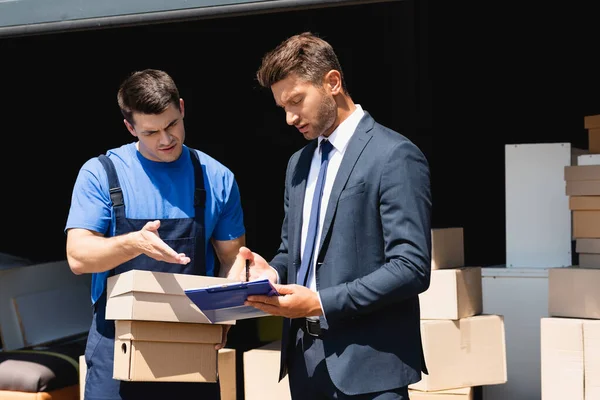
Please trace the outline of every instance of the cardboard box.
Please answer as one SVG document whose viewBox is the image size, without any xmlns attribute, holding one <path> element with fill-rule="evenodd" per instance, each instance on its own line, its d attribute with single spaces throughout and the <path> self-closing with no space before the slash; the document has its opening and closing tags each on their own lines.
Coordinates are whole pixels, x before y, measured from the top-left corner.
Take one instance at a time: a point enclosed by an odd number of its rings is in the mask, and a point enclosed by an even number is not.
<svg viewBox="0 0 600 400">
<path fill-rule="evenodd" d="M 588 131 L 588 146 L 589 152 L 593 154 L 597 154 L 600 153 L 600 127 L 595 127 L 593 128 L 589 128 Z"/>
<path fill-rule="evenodd" d="M 409 389 L 424 391 L 436 391 L 475 386 L 501 384 L 506 383 L 507 377 L 505 335 L 504 319 L 501 315 L 479 315 L 455 321 L 445 320 L 421 320 L 421 332 L 423 344 L 424 356 L 429 374 L 422 374 L 422 380 L 409 386 Z"/>
<path fill-rule="evenodd" d="M 590 211 L 576 210 L 572 211 L 573 231 L 573 238 L 600 238 L 600 211 Z"/>
<path fill-rule="evenodd" d="M 429 289 L 419 295 L 421 319 L 444 319 L 455 320 L 481 314 L 483 309 L 482 294 L 482 280 L 481 267 L 463 267 L 463 268 L 432 270 Z"/>
<path fill-rule="evenodd" d="M 600 254 L 590 253 L 580 253 L 578 254 L 579 258 L 579 263 L 578 263 L 580 267 L 589 268 L 600 268 Z"/>
<path fill-rule="evenodd" d="M 423 392 L 415 390 L 409 390 L 410 400 L 473 400 L 474 398 L 473 390 L 471 387 L 456 389 L 443 391 Z"/>
<path fill-rule="evenodd" d="M 579 181 L 567 181 L 565 188 L 565 194 L 568 196 L 596 196 L 600 195 L 600 180 L 583 180 Z"/>
<path fill-rule="evenodd" d="M 600 165 L 579 165 L 575 166 L 564 166 L 564 181 L 596 181 L 600 180 Z"/>
<path fill-rule="evenodd" d="M 132 381 L 194 382 L 217 382 L 217 352 L 214 347 L 222 338 L 222 326 L 217 324 L 207 324 L 116 320 L 115 325 L 115 341 L 113 379 Z"/>
<path fill-rule="evenodd" d="M 589 129 L 600 128 L 600 115 L 590 115 L 588 116 L 584 116 L 584 127 L 585 129 Z"/>
<path fill-rule="evenodd" d="M 236 361 L 236 350 L 231 348 L 223 348 L 218 351 L 218 372 L 220 388 L 221 398 L 220 400 L 237 400 Z"/>
<path fill-rule="evenodd" d="M 185 294 L 185 289 L 204 287 L 217 284 L 235 282 L 232 280 L 224 278 L 136 270 L 133 270 L 110 277 L 107 282 L 107 294 L 106 319 L 113 320 L 134 320 L 193 323 L 210 323 L 210 321 Z M 235 321 L 227 321 L 222 324 L 235 324 Z"/>
<path fill-rule="evenodd" d="M 440 228 L 431 230 L 432 240 L 432 250 L 431 267 L 433 270 L 438 269 L 462 267 L 464 266 L 464 236 L 462 227 L 458 227 L 454 228 Z"/>
<path fill-rule="evenodd" d="M 577 238 L 576 241 L 576 253 L 583 253 L 600 254 L 600 239 L 596 238 Z"/>
<path fill-rule="evenodd" d="M 593 320 L 566 318 L 541 318 L 541 391 L 543 400 L 595 400 L 600 399 L 600 359 L 598 355 L 600 351 L 600 320 Z"/>
<path fill-rule="evenodd" d="M 267 399 L 290 400 L 291 398 L 287 374 L 282 380 L 278 382 L 280 366 L 280 355 L 281 341 L 279 340 L 261 347 L 247 351 L 243 355 L 244 379 L 244 394 L 245 400 L 262 400 Z"/>
<path fill-rule="evenodd" d="M 548 270 L 548 315 L 551 317 L 563 317 L 600 319 L 600 269 L 577 267 L 568 267 L 566 268 L 552 268 Z"/>
<path fill-rule="evenodd" d="M 569 210 L 600 210 L 600 196 L 569 196 Z"/>
</svg>

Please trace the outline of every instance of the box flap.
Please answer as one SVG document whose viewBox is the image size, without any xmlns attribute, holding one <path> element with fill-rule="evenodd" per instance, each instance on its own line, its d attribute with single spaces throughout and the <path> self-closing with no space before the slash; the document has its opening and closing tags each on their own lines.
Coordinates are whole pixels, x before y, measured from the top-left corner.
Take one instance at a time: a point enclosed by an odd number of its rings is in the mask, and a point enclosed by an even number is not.
<svg viewBox="0 0 600 400">
<path fill-rule="evenodd" d="M 185 296 L 185 290 L 193 288 L 204 287 L 219 284 L 236 282 L 237 281 L 225 278 L 172 273 L 138 270 L 132 270 L 127 272 L 109 277 L 107 281 L 107 292 L 109 298 L 130 292 L 143 292 L 150 293 L 169 294 Z"/>
<path fill-rule="evenodd" d="M 115 323 L 115 337 L 122 340 L 162 342 L 183 343 L 220 343 L 222 338 L 222 325 L 190 323 L 166 322 L 134 321 L 125 321 L 117 320 Z"/>
</svg>

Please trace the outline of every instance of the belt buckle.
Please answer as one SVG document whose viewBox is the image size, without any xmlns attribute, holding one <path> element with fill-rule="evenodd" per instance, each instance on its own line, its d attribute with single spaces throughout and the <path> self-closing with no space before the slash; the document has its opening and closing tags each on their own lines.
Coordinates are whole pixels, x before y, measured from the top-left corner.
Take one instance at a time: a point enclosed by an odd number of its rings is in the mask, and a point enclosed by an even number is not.
<svg viewBox="0 0 600 400">
<path fill-rule="evenodd" d="M 319 321 L 315 321 L 307 319 L 305 319 L 306 332 L 311 336 L 315 337 L 319 337 L 319 336 L 321 332 Z M 317 330 L 318 330 L 316 333 L 312 331 L 311 326 L 311 324 L 315 324 L 317 326 Z"/>
</svg>

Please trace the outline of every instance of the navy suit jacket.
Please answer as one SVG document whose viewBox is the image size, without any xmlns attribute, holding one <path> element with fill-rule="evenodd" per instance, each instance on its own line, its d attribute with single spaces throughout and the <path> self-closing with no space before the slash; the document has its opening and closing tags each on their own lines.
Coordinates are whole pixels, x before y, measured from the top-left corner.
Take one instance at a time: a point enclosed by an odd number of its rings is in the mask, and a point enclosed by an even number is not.
<svg viewBox="0 0 600 400">
<path fill-rule="evenodd" d="M 421 379 L 421 371 L 425 372 L 420 332 L 419 294 L 429 287 L 431 264 L 431 198 L 429 165 L 423 153 L 406 137 L 379 124 L 366 112 L 349 142 L 334 183 L 326 211 L 317 260 L 316 281 L 324 311 L 319 323 L 328 331 L 323 340 L 327 367 L 332 380 L 339 390 L 350 395 L 387 390 L 410 385 Z M 277 270 L 281 283 L 296 283 L 296 272 L 300 265 L 302 215 L 306 182 L 317 140 L 313 140 L 290 158 L 286 173 L 284 205 L 285 211 L 280 248 L 270 264 Z M 289 319 L 284 319 L 280 379 L 287 374 L 288 346 L 294 342 L 296 331 L 291 332 Z"/>
</svg>

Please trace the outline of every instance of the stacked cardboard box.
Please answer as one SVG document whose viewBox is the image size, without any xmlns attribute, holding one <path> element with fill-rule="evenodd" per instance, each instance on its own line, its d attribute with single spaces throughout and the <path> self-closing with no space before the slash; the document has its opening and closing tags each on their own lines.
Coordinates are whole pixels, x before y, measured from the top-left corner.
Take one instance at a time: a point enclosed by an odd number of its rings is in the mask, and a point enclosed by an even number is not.
<svg viewBox="0 0 600 400">
<path fill-rule="evenodd" d="M 543 400 L 565 399 L 576 400 L 593 400 L 600 399 L 600 359 L 598 355 L 600 348 L 600 291 L 600 269 L 575 267 L 549 269 L 548 292 L 549 317 L 541 318 L 541 379 Z"/>
<path fill-rule="evenodd" d="M 585 267 L 600 267 L 600 142 L 600 114 L 584 117 L 584 125 L 588 132 L 589 155 L 579 155 L 577 165 L 565 167 L 564 178 L 566 182 L 566 193 L 569 197 L 569 208 L 572 213 L 572 234 L 576 242 L 576 251 L 579 259 L 576 264 Z"/>
<path fill-rule="evenodd" d="M 420 295 L 421 313 L 421 328 L 425 357 L 429 374 L 423 376 L 421 381 L 409 387 L 411 399 L 424 400 L 473 400 L 473 386 L 501 384 L 507 380 L 504 323 L 502 315 L 482 315 L 482 294 L 481 267 L 464 267 L 464 247 L 463 228 L 432 229 L 432 271 L 430 288 Z M 264 398 L 266 393 L 269 397 L 285 400 L 290 399 L 287 377 L 278 383 L 280 355 L 280 340 L 259 348 L 247 351 L 243 356 L 244 368 L 245 400 L 256 400 Z"/>
<path fill-rule="evenodd" d="M 223 324 L 233 325 L 235 321 L 213 324 L 184 293 L 186 289 L 233 282 L 223 278 L 134 270 L 108 278 L 107 290 L 106 320 L 115 320 L 115 340 L 113 377 L 120 380 L 135 381 L 218 382 L 218 353 L 213 346 L 222 340 Z"/>
<path fill-rule="evenodd" d="M 576 241 L 576 251 L 579 257 L 578 265 L 588 267 L 600 267 L 600 165 L 579 165 L 566 167 L 565 168 L 566 192 L 569 197 L 569 207 L 572 213 L 572 222 L 573 220 L 572 233 L 573 237 Z"/>
<path fill-rule="evenodd" d="M 450 398 L 458 400 L 473 399 L 472 387 L 505 383 L 507 378 L 504 326 L 503 316 L 497 315 L 482 315 L 482 290 L 481 267 L 464 267 L 464 245 L 462 228 L 432 229 L 432 262 L 431 281 L 429 289 L 420 295 L 421 317 L 421 329 L 425 359 L 429 374 L 423 374 L 422 381 L 409 386 L 411 397 L 424 400 L 440 400 Z"/>
<path fill-rule="evenodd" d="M 600 115 L 584 116 L 584 127 L 587 131 L 588 141 L 588 150 L 584 153 L 578 156 L 576 165 L 600 165 Z"/>
</svg>

